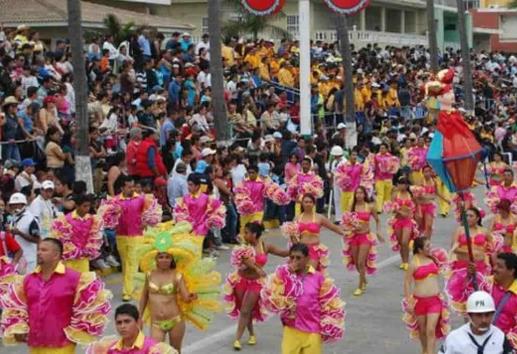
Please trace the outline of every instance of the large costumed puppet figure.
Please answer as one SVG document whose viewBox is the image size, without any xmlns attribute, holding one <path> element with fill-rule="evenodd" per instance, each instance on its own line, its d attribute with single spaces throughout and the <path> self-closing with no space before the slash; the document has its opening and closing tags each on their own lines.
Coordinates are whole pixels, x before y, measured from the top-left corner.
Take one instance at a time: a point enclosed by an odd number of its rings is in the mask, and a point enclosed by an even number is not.
<svg viewBox="0 0 517 354">
<path fill-rule="evenodd" d="M 427 83 L 428 94 L 437 97 L 440 109 L 435 133 L 427 155 L 427 160 L 446 187 L 451 192 L 457 192 L 462 201 L 463 233 L 458 240 L 458 247 L 455 255 L 457 259 L 452 261 L 453 267 L 447 283 L 447 289 L 451 301 L 457 311 L 461 312 L 469 295 L 480 286 L 485 284 L 484 278 L 485 274 L 481 266 L 486 263 L 482 261 L 476 262 L 476 276 L 467 276 L 467 264 L 473 262 L 476 254 L 473 250 L 473 241 L 470 236 L 470 228 L 475 227 L 468 222 L 465 212 L 466 195 L 473 182 L 477 166 L 482 156 L 482 148 L 464 120 L 460 112 L 453 107 L 455 100 L 452 84 L 455 72 L 451 69 L 440 71 L 437 75 L 438 82 Z M 481 240 L 481 235 L 476 235 L 476 242 Z M 476 213 L 471 207 L 471 215 Z M 479 210 L 477 217 L 480 217 Z"/>
</svg>

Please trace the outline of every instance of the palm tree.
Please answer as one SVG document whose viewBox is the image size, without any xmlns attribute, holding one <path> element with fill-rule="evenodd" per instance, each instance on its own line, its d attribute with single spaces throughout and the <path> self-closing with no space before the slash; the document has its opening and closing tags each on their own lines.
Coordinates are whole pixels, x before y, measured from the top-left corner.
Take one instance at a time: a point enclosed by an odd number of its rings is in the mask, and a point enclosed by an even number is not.
<svg viewBox="0 0 517 354">
<path fill-rule="evenodd" d="M 89 126 L 87 108 L 87 88 L 84 51 L 83 33 L 81 23 L 81 4 L 80 0 L 68 0 L 68 24 L 72 58 L 72 63 L 74 70 L 74 80 L 73 82 L 76 100 L 76 116 L 78 123 L 78 130 L 77 134 L 78 146 L 78 150 L 75 159 L 75 168 L 76 180 L 85 181 L 88 187 L 88 191 L 93 192 L 93 186 L 91 165 L 89 153 Z"/>
<path fill-rule="evenodd" d="M 106 28 L 107 33 L 113 36 L 115 45 L 119 44 L 123 41 L 128 39 L 130 34 L 134 31 L 134 23 L 130 22 L 125 24 L 121 24 L 119 19 L 113 14 L 108 14 L 103 20 L 104 25 Z"/>
<path fill-rule="evenodd" d="M 273 24 L 271 19 L 284 18 L 286 17 L 285 13 L 281 11 L 273 16 L 257 16 L 246 11 L 242 5 L 240 0 L 225 0 L 235 11 L 239 15 L 234 19 L 228 20 L 223 26 L 222 30 L 225 38 L 237 35 L 252 34 L 253 40 L 257 40 L 260 33 L 266 32 L 270 32 L 273 37 L 289 38 L 291 37 L 288 31 L 283 28 Z"/>
<path fill-rule="evenodd" d="M 430 64 L 432 72 L 435 73 L 437 72 L 439 67 L 438 60 L 438 52 L 436 32 L 436 22 L 434 16 L 434 0 L 426 0 L 427 8 L 427 17 L 428 35 L 430 59 Z"/>
<path fill-rule="evenodd" d="M 210 0 L 208 3 L 208 27 L 210 35 L 210 67 L 212 87 L 212 106 L 215 122 L 215 127 L 218 141 L 225 142 L 229 139 L 229 133 L 226 107 L 224 97 L 224 88 L 223 67 L 221 49 L 221 29 L 220 16 L 221 0 Z"/>
<path fill-rule="evenodd" d="M 472 71 L 470 59 L 470 51 L 468 43 L 465 20 L 465 6 L 463 0 L 456 0 L 457 8 L 458 22 L 461 50 L 462 63 L 463 73 L 463 79 L 464 99 L 465 109 L 471 112 L 474 110 L 473 91 Z"/>
<path fill-rule="evenodd" d="M 348 26 L 348 15 L 338 15 L 336 22 L 341 55 L 343 60 L 344 71 L 343 84 L 345 91 L 345 117 L 347 122 L 355 121 L 354 89 L 352 74 L 352 56 L 349 37 Z"/>
</svg>

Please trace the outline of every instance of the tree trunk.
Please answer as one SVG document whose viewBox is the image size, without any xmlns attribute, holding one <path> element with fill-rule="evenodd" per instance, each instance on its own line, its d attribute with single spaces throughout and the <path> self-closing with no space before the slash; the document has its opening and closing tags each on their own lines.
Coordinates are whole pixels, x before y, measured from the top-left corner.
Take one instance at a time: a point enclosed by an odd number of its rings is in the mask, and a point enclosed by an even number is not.
<svg viewBox="0 0 517 354">
<path fill-rule="evenodd" d="M 472 90 L 473 90 L 472 73 L 470 58 L 470 53 L 466 29 L 465 13 L 465 9 L 463 0 L 456 0 L 457 5 L 458 21 L 458 26 L 460 39 L 461 51 L 463 74 L 464 103 L 466 110 L 471 112 L 474 110 L 474 106 Z"/>
<path fill-rule="evenodd" d="M 75 172 L 76 180 L 80 180 L 86 182 L 89 192 L 93 192 L 93 187 L 92 172 L 89 153 L 89 127 L 87 107 L 87 85 L 83 44 L 83 33 L 81 25 L 81 4 L 80 0 L 68 0 L 68 19 L 69 35 L 72 57 L 72 63 L 74 70 L 74 77 L 73 86 L 75 91 L 76 103 L 76 118 L 78 125 L 77 138 L 78 144 L 75 159 Z"/>
<path fill-rule="evenodd" d="M 212 89 L 212 107 L 214 116 L 216 133 L 216 140 L 223 143 L 223 144 L 229 140 L 229 128 L 227 118 L 226 104 L 224 98 L 224 88 L 223 67 L 221 49 L 221 0 L 210 0 L 208 3 L 208 28 L 210 36 L 210 66 Z"/>
<path fill-rule="evenodd" d="M 439 68 L 438 57 L 438 53 L 436 33 L 436 22 L 434 16 L 434 0 L 427 0 L 427 17 L 428 37 L 428 41 L 430 57 L 430 64 L 432 73 L 437 73 Z"/>
<path fill-rule="evenodd" d="M 337 32 L 340 45 L 340 49 L 343 60 L 344 70 L 343 84 L 345 91 L 345 114 L 347 122 L 355 122 L 354 88 L 353 81 L 352 56 L 348 29 L 347 24 L 347 15 L 339 15 L 337 22 Z"/>
</svg>

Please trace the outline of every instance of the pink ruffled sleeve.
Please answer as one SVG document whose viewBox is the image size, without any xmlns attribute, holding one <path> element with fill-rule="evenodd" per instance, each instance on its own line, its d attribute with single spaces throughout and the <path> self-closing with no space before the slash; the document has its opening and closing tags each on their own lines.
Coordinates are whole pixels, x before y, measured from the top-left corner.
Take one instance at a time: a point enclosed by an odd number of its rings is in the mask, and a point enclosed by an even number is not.
<svg viewBox="0 0 517 354">
<path fill-rule="evenodd" d="M 237 211 L 242 215 L 249 215 L 255 213 L 255 206 L 251 198 L 249 191 L 242 182 L 234 190 L 234 199 Z"/>
<path fill-rule="evenodd" d="M 119 219 L 122 213 L 122 209 L 118 202 L 118 198 L 107 199 L 102 201 L 98 211 L 98 215 L 100 215 L 103 220 L 104 227 L 108 229 L 114 229 L 118 226 Z"/>
<path fill-rule="evenodd" d="M 493 213 L 497 213 L 497 205 L 500 201 L 500 197 L 497 188 L 499 187 L 495 186 L 494 185 L 486 194 L 485 203 Z"/>
<path fill-rule="evenodd" d="M 51 233 L 52 237 L 58 239 L 62 242 L 63 246 L 63 259 L 65 260 L 76 259 L 81 257 L 81 251 L 73 242 L 73 233 L 72 226 L 66 219 L 65 215 L 62 215 L 52 222 Z"/>
<path fill-rule="evenodd" d="M 23 282 L 23 278 L 19 277 L 14 283 L 10 284 L 7 292 L 4 296 L 0 297 L 0 306 L 2 309 L 1 326 L 0 326 L 3 333 L 3 343 L 7 345 L 12 345 L 17 343 L 14 337 L 17 334 L 29 334 L 28 315 L 28 308 L 24 291 Z"/>
<path fill-rule="evenodd" d="M 226 208 L 220 200 L 210 197 L 207 208 L 207 225 L 210 229 L 214 228 L 220 230 L 225 227 L 226 217 Z"/>
<path fill-rule="evenodd" d="M 299 226 L 297 222 L 284 222 L 280 227 L 282 235 L 288 239 L 290 240 L 295 239 L 299 239 L 300 235 L 299 228 Z"/>
<path fill-rule="evenodd" d="M 266 282 L 261 291 L 261 298 L 266 309 L 274 313 L 280 314 L 283 323 L 288 326 L 294 324 L 294 320 L 296 315 L 296 299 L 303 293 L 303 284 L 300 279 L 297 278 L 296 275 L 289 272 L 287 264 L 279 266 L 275 272 L 267 277 Z"/>
<path fill-rule="evenodd" d="M 510 343 L 512 347 L 513 348 L 517 348 L 517 326 L 512 327 L 508 333 L 506 333 L 506 337 Z M 515 320 L 517 324 L 517 315 L 515 319 Z"/>
<path fill-rule="evenodd" d="M 301 193 L 302 195 L 306 194 L 310 194 L 314 196 L 314 197 L 318 199 L 322 197 L 324 193 L 323 185 L 323 181 L 320 176 L 314 175 L 310 182 L 302 184 Z"/>
<path fill-rule="evenodd" d="M 278 184 L 270 180 L 269 179 L 266 183 L 265 194 L 268 199 L 272 200 L 274 204 L 281 205 L 288 205 L 291 201 L 291 200 L 287 192 L 282 189 Z"/>
<path fill-rule="evenodd" d="M 177 222 L 181 222 L 185 221 L 190 223 L 194 222 L 193 221 L 189 213 L 189 211 L 184 199 L 185 198 L 178 198 L 175 205 L 174 210 L 174 217 L 176 221 Z"/>
<path fill-rule="evenodd" d="M 343 191 L 347 190 L 351 185 L 353 181 L 352 180 L 349 173 L 348 168 L 345 163 L 344 165 L 343 163 L 338 165 L 334 173 L 335 177 L 335 183 L 337 183 L 338 187 Z"/>
<path fill-rule="evenodd" d="M 240 246 L 236 246 L 232 251 L 230 261 L 232 266 L 233 266 L 238 269 L 241 269 L 244 265 L 244 259 L 251 259 L 255 257 L 255 251 L 252 246 L 242 245 Z"/>
<path fill-rule="evenodd" d="M 102 219 L 94 215 L 92 217 L 92 224 L 89 232 L 89 236 L 86 244 L 82 252 L 83 256 L 91 260 L 97 259 L 100 255 L 100 251 L 103 243 L 102 227 L 103 229 Z"/>
<path fill-rule="evenodd" d="M 339 340 L 343 337 L 345 330 L 345 302 L 339 297 L 340 293 L 339 289 L 335 286 L 334 281 L 326 276 L 320 289 L 319 300 L 321 311 L 321 317 L 320 321 L 321 335 L 324 342 L 331 342 Z"/>
<path fill-rule="evenodd" d="M 154 226 L 161 222 L 163 213 L 162 208 L 157 199 L 153 195 L 147 194 L 146 196 L 145 194 L 144 209 L 142 215 L 142 222 L 144 226 Z"/>
<path fill-rule="evenodd" d="M 110 300 L 112 296 L 111 292 L 105 289 L 102 281 L 91 271 L 86 273 L 82 273 L 74 301 L 71 322 L 64 330 L 66 337 L 72 342 L 83 345 L 92 343 L 95 339 L 103 333 L 108 320 L 107 316 L 111 309 Z"/>
</svg>

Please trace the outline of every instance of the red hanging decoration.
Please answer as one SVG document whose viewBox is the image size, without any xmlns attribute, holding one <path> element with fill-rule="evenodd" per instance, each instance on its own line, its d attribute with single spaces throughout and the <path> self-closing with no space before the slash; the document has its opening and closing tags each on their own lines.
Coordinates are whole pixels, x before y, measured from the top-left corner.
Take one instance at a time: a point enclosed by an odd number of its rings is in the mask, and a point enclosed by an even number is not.
<svg viewBox="0 0 517 354">
<path fill-rule="evenodd" d="M 345 15 L 350 15 L 360 11 L 368 5 L 369 0 L 324 0 L 328 7 L 334 11 L 340 14 Z"/>
<path fill-rule="evenodd" d="M 242 0 L 242 4 L 246 10 L 253 14 L 253 15 L 260 16 L 273 15 L 281 11 L 285 3 L 285 0 Z"/>
</svg>

